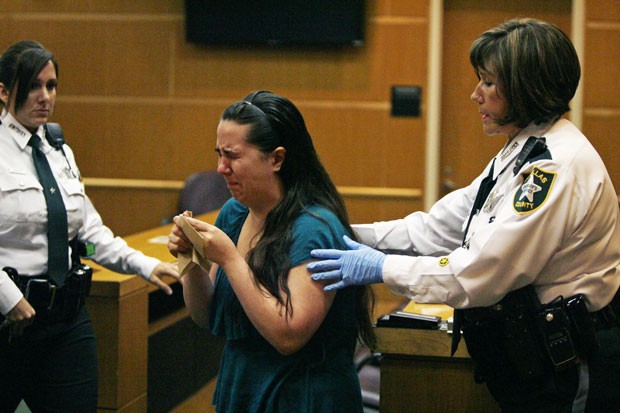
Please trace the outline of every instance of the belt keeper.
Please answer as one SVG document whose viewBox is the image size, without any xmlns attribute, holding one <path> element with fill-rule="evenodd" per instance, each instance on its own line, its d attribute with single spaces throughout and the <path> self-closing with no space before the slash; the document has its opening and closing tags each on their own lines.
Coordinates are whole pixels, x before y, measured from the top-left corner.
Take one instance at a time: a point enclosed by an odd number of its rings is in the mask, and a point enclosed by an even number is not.
<svg viewBox="0 0 620 413">
<path fill-rule="evenodd" d="M 51 311 L 54 305 L 55 301 L 56 293 L 57 289 L 56 285 L 52 284 L 50 284 L 51 295 L 49 304 L 48 309 L 48 311 Z"/>
</svg>

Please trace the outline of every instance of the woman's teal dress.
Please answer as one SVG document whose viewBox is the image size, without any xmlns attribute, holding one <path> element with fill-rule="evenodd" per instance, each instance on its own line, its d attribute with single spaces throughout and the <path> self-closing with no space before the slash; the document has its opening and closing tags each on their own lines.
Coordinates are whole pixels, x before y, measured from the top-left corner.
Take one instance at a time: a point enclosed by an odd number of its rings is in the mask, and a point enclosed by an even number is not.
<svg viewBox="0 0 620 413">
<path fill-rule="evenodd" d="M 224 272 L 219 268 L 214 285 L 215 291 L 210 310 L 210 327 L 213 334 L 226 337 L 213 403 L 218 413 L 257 413 L 284 412 L 303 413 L 307 412 L 324 413 L 336 412 L 347 413 L 362 412 L 362 406 L 360 386 L 353 360 L 356 343 L 354 288 L 348 288 L 338 291 L 331 308 L 322 324 L 307 344 L 295 354 L 284 356 L 277 352 L 258 332 L 246 316 Z M 344 248 L 342 237 L 347 232 L 333 213 L 323 207 L 309 207 L 310 211 L 323 219 L 304 213 L 295 221 L 292 234 L 292 243 L 289 256 L 293 267 L 311 260 L 310 251 L 317 248 Z M 243 223 L 248 213 L 248 209 L 232 198 L 223 207 L 215 223 L 236 243 Z"/>
</svg>

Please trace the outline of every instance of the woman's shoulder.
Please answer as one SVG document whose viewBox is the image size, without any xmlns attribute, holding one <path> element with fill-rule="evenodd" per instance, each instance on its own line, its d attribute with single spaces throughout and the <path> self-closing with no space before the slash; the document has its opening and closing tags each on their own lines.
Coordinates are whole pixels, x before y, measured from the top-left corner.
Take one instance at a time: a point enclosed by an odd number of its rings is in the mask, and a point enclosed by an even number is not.
<svg viewBox="0 0 620 413">
<path fill-rule="evenodd" d="M 240 203 L 234 198 L 231 198 L 225 202 L 220 211 L 216 219 L 216 226 L 220 227 L 228 223 L 237 219 L 242 216 L 246 215 L 248 211 L 247 207 Z"/>
<path fill-rule="evenodd" d="M 305 243 L 316 244 L 315 248 L 330 247 L 335 247 L 342 242 L 342 236 L 349 233 L 334 212 L 322 206 L 309 206 L 302 212 L 296 220 L 293 226 L 293 239 L 298 242 Z"/>
<path fill-rule="evenodd" d="M 310 254 L 312 250 L 324 248 L 344 248 L 343 235 L 348 234 L 348 232 L 333 212 L 324 207 L 318 206 L 311 206 L 306 208 L 297 218 L 292 226 L 290 256 L 291 262 L 293 266 L 306 262 L 312 259 Z"/>
<path fill-rule="evenodd" d="M 306 207 L 298 217 L 295 222 L 295 226 L 311 226 L 316 225 L 330 227 L 336 226 L 342 228 L 342 224 L 334 212 L 324 206 L 316 205 L 312 205 Z"/>
</svg>

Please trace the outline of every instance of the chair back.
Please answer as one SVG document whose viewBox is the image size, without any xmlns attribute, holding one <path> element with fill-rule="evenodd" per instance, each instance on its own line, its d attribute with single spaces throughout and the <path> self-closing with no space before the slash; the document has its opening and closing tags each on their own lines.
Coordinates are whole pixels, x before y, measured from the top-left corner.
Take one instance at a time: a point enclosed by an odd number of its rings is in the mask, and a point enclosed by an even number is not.
<svg viewBox="0 0 620 413">
<path fill-rule="evenodd" d="M 215 210 L 220 209 L 227 200 L 231 197 L 231 193 L 227 187 L 225 179 L 215 171 L 199 171 L 188 176 L 181 191 L 179 201 L 179 214 L 187 210 L 192 211 L 194 215 L 198 215 Z"/>
</svg>

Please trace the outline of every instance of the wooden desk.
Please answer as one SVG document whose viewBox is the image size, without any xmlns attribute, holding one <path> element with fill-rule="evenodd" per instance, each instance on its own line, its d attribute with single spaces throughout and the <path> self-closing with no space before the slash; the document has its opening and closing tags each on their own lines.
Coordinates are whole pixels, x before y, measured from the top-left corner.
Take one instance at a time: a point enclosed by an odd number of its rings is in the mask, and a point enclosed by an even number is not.
<svg viewBox="0 0 620 413">
<path fill-rule="evenodd" d="M 499 412 L 499 408 L 489 394 L 485 385 L 476 384 L 473 378 L 473 364 L 462 341 L 454 357 L 450 357 L 451 337 L 447 332 L 438 330 L 418 330 L 414 329 L 377 327 L 375 330 L 378 338 L 378 345 L 376 351 L 382 354 L 380 392 L 380 413 L 400 413 L 404 412 L 427 413 L 449 412 L 472 413 Z M 427 306 L 415 304 L 405 308 L 414 312 L 444 316 L 452 312 L 448 306 Z"/>
<path fill-rule="evenodd" d="M 94 270 L 91 294 L 87 300 L 87 307 L 92 319 L 97 339 L 97 347 L 99 363 L 99 412 L 143 413 L 147 411 L 147 372 L 149 327 L 148 316 L 148 293 L 157 289 L 139 277 L 132 275 L 122 275 L 106 269 L 89 261 Z M 128 245 L 160 260 L 172 262 L 174 258 L 169 252 L 165 243 L 158 243 L 150 241 L 169 234 L 172 224 L 124 237 Z M 213 224 L 217 215 L 217 211 L 197 217 Z M 171 318 L 170 323 L 179 317 L 178 313 Z M 164 328 L 160 319 L 158 328 Z"/>
</svg>

